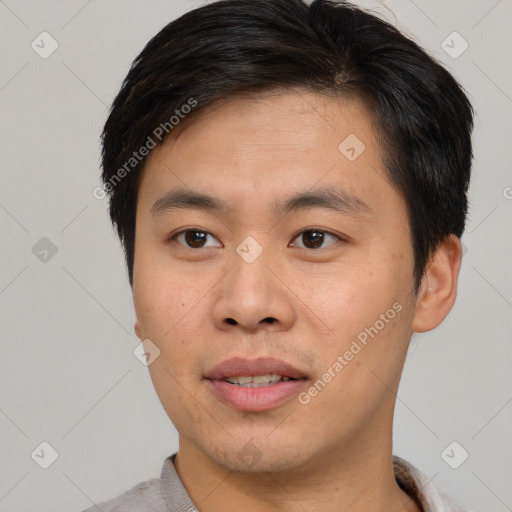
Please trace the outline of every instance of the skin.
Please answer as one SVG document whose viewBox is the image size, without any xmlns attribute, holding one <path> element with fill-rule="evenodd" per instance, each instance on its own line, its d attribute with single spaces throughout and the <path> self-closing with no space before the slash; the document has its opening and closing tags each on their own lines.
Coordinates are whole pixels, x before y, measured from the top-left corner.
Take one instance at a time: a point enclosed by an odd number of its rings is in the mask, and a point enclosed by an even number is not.
<svg viewBox="0 0 512 512">
<path fill-rule="evenodd" d="M 433 330 L 446 316 L 454 304 L 461 251 L 459 239 L 451 235 L 434 253 L 419 290 L 414 294 L 413 253 L 405 201 L 387 177 L 381 161 L 382 151 L 369 112 L 360 101 L 328 97 L 296 89 L 229 101 L 182 124 L 165 143 L 150 154 L 141 178 L 137 207 L 133 295 L 136 313 L 135 331 L 140 340 L 149 339 L 160 349 L 160 355 L 148 368 L 162 406 L 180 434 L 176 469 L 194 503 L 202 511 L 411 511 L 420 509 L 397 485 L 392 469 L 392 422 L 397 390 L 412 332 Z M 349 349 L 353 340 L 397 302 L 402 308 L 323 389 L 304 406 L 295 396 L 269 412 L 239 412 L 225 405 L 213 395 L 204 374 L 229 357 L 274 357 L 287 361 L 312 377 L 305 391 Z M 321 187 L 344 190 L 368 204 L 368 211 L 345 213 L 318 207 L 274 215 L 272 202 Z M 152 215 L 151 208 L 168 191 L 179 186 L 224 200 L 231 209 L 214 212 L 180 208 Z M 337 148 L 349 134 L 355 134 L 365 145 L 365 150 L 351 162 Z M 263 251 L 253 263 L 247 263 L 235 250 L 248 235 L 256 239 Z M 190 247 L 183 235 L 169 241 L 170 236 L 186 229 L 208 233 L 201 248 Z M 311 248 L 311 236 L 302 233 L 310 227 L 325 234 L 319 248 Z M 258 456 L 240 458 L 249 445 Z"/>
</svg>

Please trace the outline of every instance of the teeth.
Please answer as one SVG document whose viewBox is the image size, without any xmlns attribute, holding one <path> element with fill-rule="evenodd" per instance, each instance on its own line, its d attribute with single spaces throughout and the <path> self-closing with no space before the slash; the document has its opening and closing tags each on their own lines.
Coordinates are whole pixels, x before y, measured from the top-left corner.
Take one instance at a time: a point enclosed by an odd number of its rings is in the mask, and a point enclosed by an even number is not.
<svg viewBox="0 0 512 512">
<path fill-rule="evenodd" d="M 248 387 L 257 387 L 276 384 L 281 381 L 287 381 L 291 378 L 273 374 L 275 375 L 265 374 L 267 375 L 249 376 L 240 376 L 232 377 L 225 379 L 229 383 L 241 386 Z"/>
<path fill-rule="evenodd" d="M 241 376 L 239 377 L 238 378 L 238 383 L 242 385 L 248 384 L 252 382 L 253 380 L 253 378 L 249 376 Z"/>
<path fill-rule="evenodd" d="M 271 376 L 269 375 L 263 375 L 261 376 L 256 376 L 252 377 L 252 382 L 256 384 L 269 384 L 271 381 Z M 250 383 L 246 381 L 245 382 L 241 381 L 244 383 Z"/>
</svg>

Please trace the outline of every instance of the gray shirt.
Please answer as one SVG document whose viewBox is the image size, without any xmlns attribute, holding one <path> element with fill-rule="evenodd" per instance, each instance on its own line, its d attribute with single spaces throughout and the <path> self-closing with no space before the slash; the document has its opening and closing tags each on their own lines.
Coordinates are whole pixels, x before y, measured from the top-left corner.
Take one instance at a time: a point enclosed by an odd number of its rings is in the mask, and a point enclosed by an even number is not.
<svg viewBox="0 0 512 512">
<path fill-rule="evenodd" d="M 172 454 L 164 460 L 160 478 L 156 478 L 139 483 L 131 489 L 114 499 L 95 505 L 82 512 L 198 512 L 198 508 L 193 503 L 175 470 L 174 461 L 176 454 Z M 393 463 L 395 478 L 399 486 L 414 499 L 423 508 L 424 512 L 472 512 L 464 508 L 446 495 L 436 490 L 424 475 L 412 465 L 403 459 L 393 455 Z"/>
</svg>

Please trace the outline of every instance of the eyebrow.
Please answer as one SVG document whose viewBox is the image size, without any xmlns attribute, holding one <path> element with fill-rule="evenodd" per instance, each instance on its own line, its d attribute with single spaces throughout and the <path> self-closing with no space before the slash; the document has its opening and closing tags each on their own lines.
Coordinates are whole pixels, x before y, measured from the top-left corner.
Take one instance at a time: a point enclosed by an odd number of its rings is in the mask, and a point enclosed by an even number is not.
<svg viewBox="0 0 512 512">
<path fill-rule="evenodd" d="M 280 216 L 293 211 L 315 208 L 321 208 L 333 210 L 348 215 L 360 215 L 370 213 L 372 209 L 362 199 L 346 191 L 330 188 L 321 188 L 298 193 L 286 199 L 275 201 L 272 209 L 275 216 Z M 170 211 L 180 209 L 195 209 L 210 212 L 221 212 L 227 214 L 233 212 L 233 208 L 228 205 L 225 201 L 205 194 L 182 188 L 178 188 L 168 192 L 154 203 L 151 212 L 154 217 Z"/>
</svg>

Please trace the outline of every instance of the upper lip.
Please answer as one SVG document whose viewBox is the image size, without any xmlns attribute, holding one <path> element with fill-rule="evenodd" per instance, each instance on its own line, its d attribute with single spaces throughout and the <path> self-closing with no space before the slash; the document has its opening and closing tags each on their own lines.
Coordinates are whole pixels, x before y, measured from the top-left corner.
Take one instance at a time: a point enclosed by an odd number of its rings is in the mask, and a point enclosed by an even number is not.
<svg viewBox="0 0 512 512">
<path fill-rule="evenodd" d="M 220 380 L 232 377 L 241 376 L 274 375 L 278 375 L 295 379 L 303 379 L 308 377 L 304 373 L 290 364 L 281 360 L 263 357 L 255 359 L 248 359 L 236 357 L 225 360 L 213 368 L 206 376 L 207 379 L 214 380 Z"/>
</svg>

